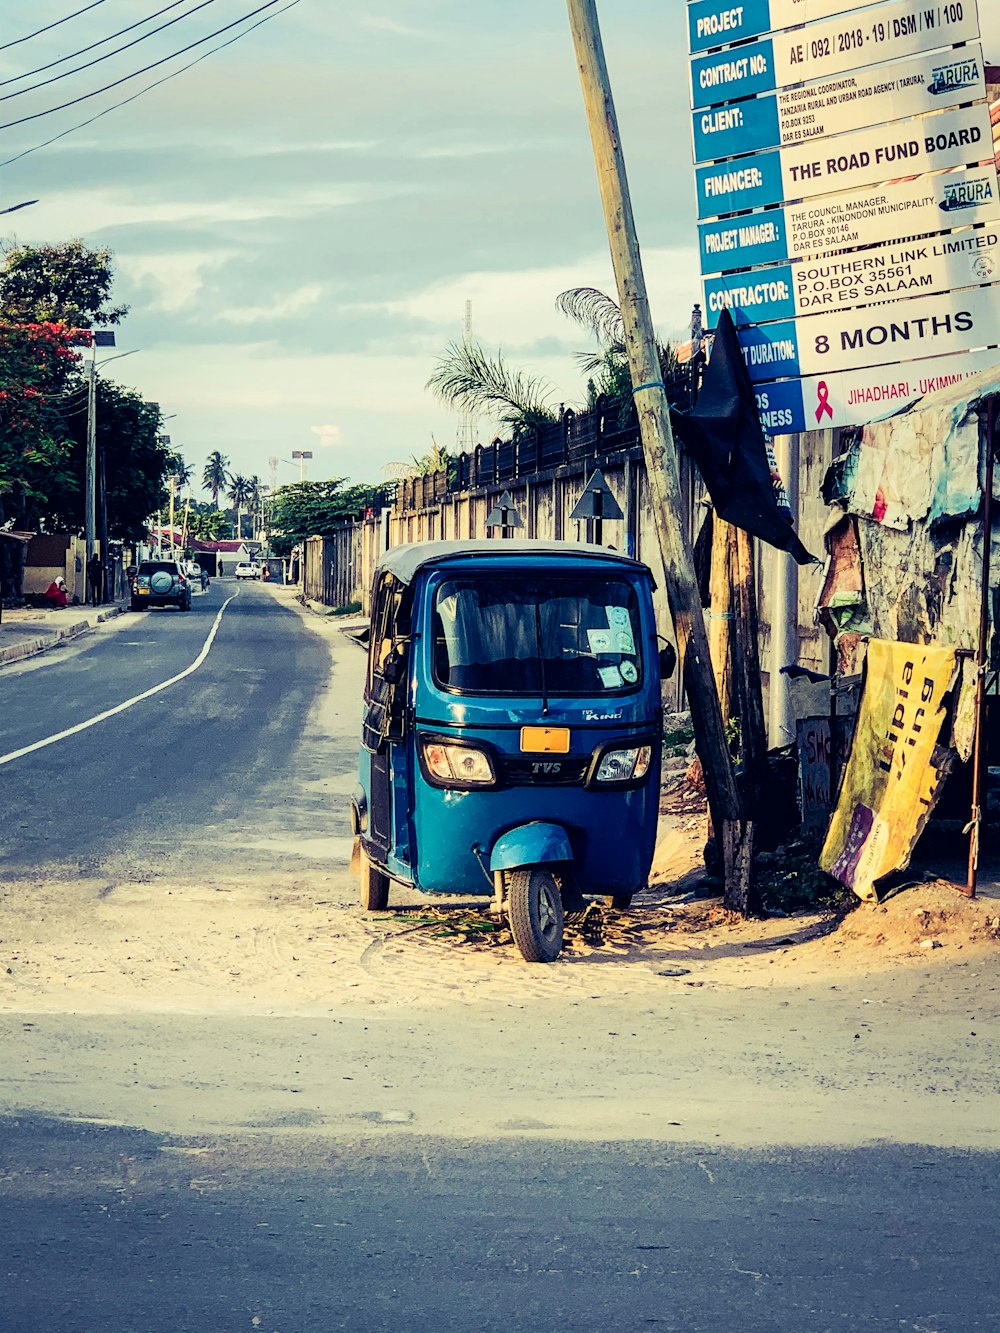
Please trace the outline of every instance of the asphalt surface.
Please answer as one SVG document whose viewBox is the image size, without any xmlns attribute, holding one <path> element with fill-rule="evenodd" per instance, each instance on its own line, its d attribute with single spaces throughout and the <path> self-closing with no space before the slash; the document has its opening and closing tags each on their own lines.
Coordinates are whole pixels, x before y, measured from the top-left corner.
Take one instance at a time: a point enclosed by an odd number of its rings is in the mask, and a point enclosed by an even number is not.
<svg viewBox="0 0 1000 1333">
<path fill-rule="evenodd" d="M 305 629 L 295 614 L 254 583 L 222 579 L 194 600 L 188 614 L 167 608 L 125 615 L 82 644 L 53 650 L 41 661 L 0 670 L 0 794 L 9 817 L 0 822 L 0 873 L 15 877 L 33 874 L 41 866 L 55 877 L 103 870 L 124 873 L 152 857 L 160 874 L 181 862 L 197 831 L 196 853 L 203 856 L 205 837 L 223 841 L 234 868 L 259 869 L 261 857 L 225 835 L 250 823 L 249 809 L 259 804 L 259 822 L 275 821 L 274 791 L 288 773 L 311 708 L 327 681 L 329 661 L 324 645 Z M 226 601 L 213 646 L 202 664 L 187 678 L 107 720 L 4 766 L 3 756 L 70 729 L 179 675 L 196 661 Z"/>
<path fill-rule="evenodd" d="M 226 1133 L 171 1137 L 95 1105 L 91 1116 L 59 1114 L 59 1061 L 104 1071 L 111 1101 L 121 1108 L 130 1079 L 155 1098 L 158 1063 L 165 1096 L 225 1097 L 226 1058 L 206 1069 L 199 1047 L 237 1051 L 244 1029 L 230 1017 L 47 1015 L 5 1013 L 6 1079 L 19 1080 L 20 1112 L 0 1117 L 0 1333 L 512 1333 L 998 1333 L 1000 1310 L 994 1271 L 1000 1232 L 995 1194 L 998 1154 L 881 1144 L 859 1149 L 739 1151 L 723 1143 L 582 1142 L 556 1137 L 492 1138 L 470 1123 L 466 1140 L 418 1137 L 407 1123 L 405 1089 L 392 1090 L 402 1123 L 378 1110 L 320 1135 L 307 1113 L 256 1120 L 246 1103 Z M 344 735 L 317 724 L 315 708 L 330 680 L 330 657 L 323 642 L 265 588 L 222 580 L 185 615 L 170 611 L 128 615 L 91 638 L 0 674 L 0 891 L 44 879 L 192 876 L 213 857 L 249 877 L 284 871 L 291 844 L 301 865 L 346 864 L 346 802 L 356 757 Z M 378 1052 L 416 1037 L 405 1016 L 367 1025 L 330 1079 L 350 1079 L 362 1061 L 379 1088 L 393 1081 Z M 267 1042 L 304 1051 L 320 1020 L 257 1017 L 261 1103 L 280 1070 Z M 79 733 L 3 765 L 3 757 L 115 707 L 184 672 L 198 658 L 224 601 L 235 593 L 205 661 L 184 680 Z M 134 1032 L 134 1068 L 113 1068 L 102 1047 L 113 1026 Z M 575 1075 L 563 1044 L 552 1042 L 551 1096 L 570 1095 Z M 542 1039 L 553 1009 L 539 1002 L 531 1016 Z M 504 1057 L 482 1036 L 483 1067 Z M 583 1043 L 587 1018 L 563 1016 Z M 669 1027 L 663 1027 L 663 1064 L 671 1061 Z M 300 1091 L 290 1083 L 282 1107 Z"/>
<path fill-rule="evenodd" d="M 18 1120 L 1 1128 L 5 1188 L 0 1199 L 0 1269 L 3 1333 L 242 1333 L 258 1329 L 271 1333 L 542 1333 L 633 1331 L 744 1333 L 900 1333 L 994 1333 L 1000 1325 L 1000 1301 L 990 1274 L 999 1236 L 995 1208 L 968 1225 L 996 1163 L 989 1157 L 890 1147 L 843 1153 L 740 1153 L 659 1145 L 488 1144 L 374 1140 L 350 1148 L 307 1141 L 170 1141 L 136 1131 Z"/>
</svg>

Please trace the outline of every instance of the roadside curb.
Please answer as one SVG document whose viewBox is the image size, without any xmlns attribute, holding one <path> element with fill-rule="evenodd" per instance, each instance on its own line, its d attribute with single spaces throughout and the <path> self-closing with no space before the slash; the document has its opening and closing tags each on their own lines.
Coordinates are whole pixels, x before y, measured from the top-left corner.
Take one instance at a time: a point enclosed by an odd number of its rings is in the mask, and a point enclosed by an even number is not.
<svg viewBox="0 0 1000 1333">
<path fill-rule="evenodd" d="M 0 648 L 0 666 L 8 663 L 20 661 L 43 652 L 61 643 L 77 638 L 90 631 L 97 624 L 116 618 L 124 613 L 124 607 L 114 606 L 97 614 L 93 623 L 89 620 L 84 620 L 53 630 L 45 635 L 23 641 L 5 648 Z"/>
</svg>

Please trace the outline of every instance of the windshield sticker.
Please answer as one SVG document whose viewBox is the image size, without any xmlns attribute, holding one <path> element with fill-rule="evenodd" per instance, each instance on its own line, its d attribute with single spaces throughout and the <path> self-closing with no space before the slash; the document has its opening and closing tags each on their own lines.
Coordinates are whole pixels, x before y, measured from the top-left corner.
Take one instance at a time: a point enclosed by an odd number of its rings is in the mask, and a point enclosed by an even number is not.
<svg viewBox="0 0 1000 1333">
<path fill-rule="evenodd" d="M 607 653 L 615 650 L 613 646 L 614 636 L 612 630 L 608 629 L 588 629 L 587 634 L 591 654 Z"/>
<path fill-rule="evenodd" d="M 638 672 L 634 663 L 630 662 L 623 662 L 620 666 L 620 673 L 623 680 L 628 684 L 634 684 L 638 678 Z"/>
<path fill-rule="evenodd" d="M 627 608 L 623 607 L 610 606 L 605 608 L 609 624 L 614 632 L 614 651 L 625 653 L 634 654 L 635 648 L 630 617 Z"/>
<path fill-rule="evenodd" d="M 612 689 L 620 687 L 622 683 L 624 672 L 616 665 L 598 668 L 598 673 L 603 686 L 608 689 Z"/>
</svg>

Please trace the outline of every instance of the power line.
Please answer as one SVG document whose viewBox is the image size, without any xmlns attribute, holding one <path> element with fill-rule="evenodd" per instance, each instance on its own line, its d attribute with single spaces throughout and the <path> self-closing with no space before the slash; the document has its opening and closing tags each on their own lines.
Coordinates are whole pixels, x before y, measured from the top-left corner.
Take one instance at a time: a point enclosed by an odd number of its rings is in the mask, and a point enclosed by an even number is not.
<svg viewBox="0 0 1000 1333">
<path fill-rule="evenodd" d="M 55 143 L 81 129 L 88 127 L 112 112 L 137 100 L 145 94 L 193 68 L 214 54 L 237 42 L 254 30 L 296 6 L 302 0 L 291 0 L 284 7 L 266 16 L 236 35 L 201 55 L 194 60 L 165 76 L 149 84 L 130 96 L 104 109 L 95 115 L 63 131 L 49 139 L 24 150 L 0 163 L 0 167 L 11 165 L 31 154 Z"/>
<path fill-rule="evenodd" d="M 169 4 L 137 21 L 86 46 L 36 68 L 0 82 L 1 87 L 36 75 L 94 49 L 99 46 L 139 27 L 185 2 L 185 0 L 172 0 Z"/>
<path fill-rule="evenodd" d="M 104 0 L 93 0 L 90 4 L 46 26 L 13 41 L 0 45 L 0 50 L 5 50 L 20 44 L 51 30 L 72 19 L 77 17 L 104 2 Z"/>
<path fill-rule="evenodd" d="M 280 0 L 266 0 L 266 2 L 219 29 L 149 64 L 102 87 L 45 110 L 0 125 L 0 131 L 45 117 L 83 102 L 119 86 L 142 74 L 150 71 L 224 33 L 278 3 Z"/>
<path fill-rule="evenodd" d="M 0 97 L 0 102 L 13 99 L 69 77 L 113 57 L 194 14 L 200 10 L 215 2 L 215 0 L 202 0 L 190 10 L 139 36 L 117 48 L 80 65 L 33 85 Z M 171 8 L 184 0 L 175 0 L 174 4 L 166 7 Z M 113 39 L 105 37 L 104 41 Z M 140 22 L 150 21 L 146 19 Z"/>
</svg>

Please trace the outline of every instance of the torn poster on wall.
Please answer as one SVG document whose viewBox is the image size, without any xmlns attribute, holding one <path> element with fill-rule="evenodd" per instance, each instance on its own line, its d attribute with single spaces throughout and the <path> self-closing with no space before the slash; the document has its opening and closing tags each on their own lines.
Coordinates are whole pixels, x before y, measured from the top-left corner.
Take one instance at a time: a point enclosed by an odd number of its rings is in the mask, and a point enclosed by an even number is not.
<svg viewBox="0 0 1000 1333">
<path fill-rule="evenodd" d="M 940 741 L 948 695 L 958 675 L 955 648 L 872 640 L 868 643 L 862 695 L 851 750 L 820 860 L 820 867 L 864 899 L 876 899 L 875 884 L 894 871 L 905 869 L 956 755 Z"/>
</svg>

